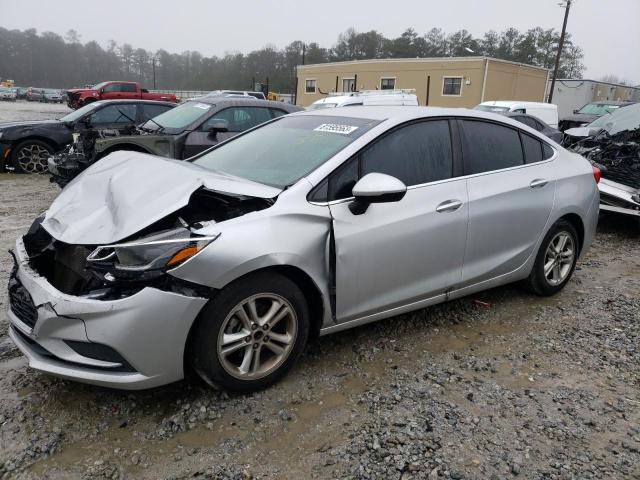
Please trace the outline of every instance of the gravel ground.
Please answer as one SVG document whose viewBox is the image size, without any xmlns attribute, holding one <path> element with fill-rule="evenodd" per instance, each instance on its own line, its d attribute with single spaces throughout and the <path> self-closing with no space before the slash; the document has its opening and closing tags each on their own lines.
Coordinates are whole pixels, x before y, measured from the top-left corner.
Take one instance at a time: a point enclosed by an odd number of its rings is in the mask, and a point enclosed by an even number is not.
<svg viewBox="0 0 640 480">
<path fill-rule="evenodd" d="M 154 390 L 131 393 L 108 390 L 60 380 L 31 371 L 6 336 L 7 320 L 0 322 L 0 476 L 4 478 L 84 478 L 246 479 L 250 478 L 387 479 L 640 479 L 640 231 L 620 217 L 602 216 L 596 241 L 563 292 L 552 298 L 536 298 L 512 285 L 327 337 L 315 342 L 286 380 L 268 390 L 249 395 L 229 395 L 209 389 L 195 378 Z M 0 175 L 0 308 L 7 309 L 6 282 L 11 264 L 7 250 L 35 216 L 47 207 L 58 191 L 43 176 Z"/>
<path fill-rule="evenodd" d="M 59 118 L 73 111 L 64 104 L 58 104 L 34 102 L 29 102 L 22 100 L 14 102 L 8 102 L 6 101 L 0 102 L 0 122 L 6 122 L 18 120 L 46 120 Z"/>
</svg>

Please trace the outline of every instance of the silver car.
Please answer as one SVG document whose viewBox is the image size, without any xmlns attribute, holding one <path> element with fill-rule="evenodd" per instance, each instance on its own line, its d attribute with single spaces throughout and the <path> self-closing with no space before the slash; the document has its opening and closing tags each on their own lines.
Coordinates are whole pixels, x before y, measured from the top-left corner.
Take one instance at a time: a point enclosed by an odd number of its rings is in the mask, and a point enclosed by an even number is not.
<svg viewBox="0 0 640 480">
<path fill-rule="evenodd" d="M 111 387 L 137 390 L 180 380 L 190 365 L 207 382 L 233 391 L 251 391 L 275 383 L 295 365 L 310 337 L 328 334 L 520 280 L 539 295 L 554 295 L 566 285 L 579 258 L 593 242 L 598 215 L 597 171 L 581 156 L 568 152 L 526 125 L 495 114 L 469 110 L 410 107 L 356 107 L 291 114 L 271 121 L 220 144 L 187 161 L 170 160 L 136 152 L 114 152 L 73 180 L 15 246 L 15 268 L 9 281 L 11 337 L 35 369 L 69 379 Z"/>
</svg>

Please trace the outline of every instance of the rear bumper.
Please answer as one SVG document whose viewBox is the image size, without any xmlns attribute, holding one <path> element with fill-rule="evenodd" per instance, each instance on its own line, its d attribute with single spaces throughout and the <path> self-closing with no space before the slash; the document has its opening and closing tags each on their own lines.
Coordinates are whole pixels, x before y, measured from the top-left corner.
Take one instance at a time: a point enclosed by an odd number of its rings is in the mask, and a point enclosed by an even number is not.
<svg viewBox="0 0 640 480">
<path fill-rule="evenodd" d="M 135 294 L 119 300 L 105 301 L 67 295 L 57 290 L 29 266 L 26 252 L 21 239 L 16 242 L 16 267 L 12 276 L 28 293 L 37 313 L 33 321 L 25 322 L 24 309 L 12 300 L 8 315 L 11 326 L 10 335 L 15 344 L 27 357 L 32 368 L 64 378 L 102 386 L 123 389 L 144 389 L 169 383 L 182 379 L 184 374 L 183 367 L 184 348 L 191 325 L 207 299 L 198 297 L 191 297 L 147 287 Z M 86 356 L 92 349 L 113 352 L 110 359 L 99 355 Z"/>
</svg>

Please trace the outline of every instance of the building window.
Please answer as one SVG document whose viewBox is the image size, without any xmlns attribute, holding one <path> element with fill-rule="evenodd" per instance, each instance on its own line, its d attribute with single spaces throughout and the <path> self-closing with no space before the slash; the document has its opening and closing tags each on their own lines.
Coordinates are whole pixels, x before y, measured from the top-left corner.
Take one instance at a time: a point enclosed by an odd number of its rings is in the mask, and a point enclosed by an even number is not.
<svg viewBox="0 0 640 480">
<path fill-rule="evenodd" d="M 355 78 L 343 78 L 342 83 L 342 92 L 351 92 L 355 91 Z"/>
<path fill-rule="evenodd" d="M 461 96 L 462 78 L 464 77 L 443 77 L 443 83 L 442 96 Z"/>
<path fill-rule="evenodd" d="M 396 79 L 394 78 L 381 78 L 380 85 L 380 89 L 383 90 L 391 90 L 395 89 L 395 85 Z"/>
<path fill-rule="evenodd" d="M 305 82 L 305 93 L 309 94 L 313 94 L 316 93 L 316 80 L 314 79 L 307 79 Z"/>
</svg>

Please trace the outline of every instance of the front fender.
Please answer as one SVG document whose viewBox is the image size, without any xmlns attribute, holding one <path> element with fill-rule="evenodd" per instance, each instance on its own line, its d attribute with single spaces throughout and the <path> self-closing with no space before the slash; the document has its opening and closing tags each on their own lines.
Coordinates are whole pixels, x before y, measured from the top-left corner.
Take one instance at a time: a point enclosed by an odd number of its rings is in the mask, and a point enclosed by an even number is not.
<svg viewBox="0 0 640 480">
<path fill-rule="evenodd" d="M 238 278 L 255 271 L 270 267 L 287 266 L 297 268 L 308 276 L 315 284 L 324 299 L 325 322 L 331 322 L 331 309 L 329 304 L 327 255 L 330 220 L 327 208 L 310 206 L 315 210 L 310 214 L 290 213 L 274 214 L 275 207 L 252 213 L 212 226 L 221 235 L 206 248 L 183 264 L 169 272 L 173 276 L 195 283 L 217 289 L 221 289 Z M 267 214 L 270 210 L 272 215 Z"/>
</svg>

